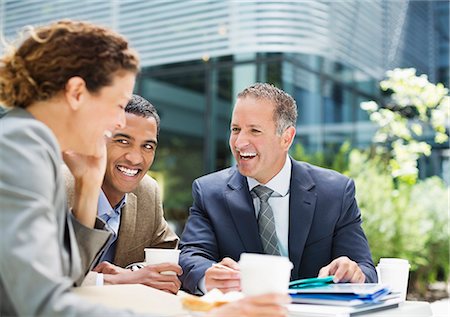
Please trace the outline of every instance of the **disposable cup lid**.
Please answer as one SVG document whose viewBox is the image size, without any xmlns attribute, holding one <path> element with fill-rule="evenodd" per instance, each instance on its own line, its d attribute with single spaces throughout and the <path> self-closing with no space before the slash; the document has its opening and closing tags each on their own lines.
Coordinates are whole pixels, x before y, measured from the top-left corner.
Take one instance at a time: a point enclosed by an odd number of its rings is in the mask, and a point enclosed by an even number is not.
<svg viewBox="0 0 450 317">
<path fill-rule="evenodd" d="M 408 265 L 409 267 L 409 263 L 407 259 L 395 258 L 380 258 L 379 265 Z"/>
<path fill-rule="evenodd" d="M 252 266 L 256 263 L 258 263 L 258 265 L 285 265 L 292 269 L 293 265 L 287 257 L 271 255 L 264 254 L 242 253 L 240 258 L 239 265 L 241 266 L 252 265 Z"/>
</svg>

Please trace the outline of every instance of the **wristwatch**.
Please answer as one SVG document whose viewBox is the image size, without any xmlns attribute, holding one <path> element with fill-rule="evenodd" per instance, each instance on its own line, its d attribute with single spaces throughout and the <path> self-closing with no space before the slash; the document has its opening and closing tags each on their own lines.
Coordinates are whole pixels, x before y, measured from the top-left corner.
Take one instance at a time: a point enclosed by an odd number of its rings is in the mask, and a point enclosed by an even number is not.
<svg viewBox="0 0 450 317">
<path fill-rule="evenodd" d="M 130 269 L 132 271 L 136 271 L 144 267 L 145 266 L 144 263 L 140 262 L 141 263 L 136 263 L 128 264 L 130 265 L 126 266 L 126 269 Z"/>
</svg>

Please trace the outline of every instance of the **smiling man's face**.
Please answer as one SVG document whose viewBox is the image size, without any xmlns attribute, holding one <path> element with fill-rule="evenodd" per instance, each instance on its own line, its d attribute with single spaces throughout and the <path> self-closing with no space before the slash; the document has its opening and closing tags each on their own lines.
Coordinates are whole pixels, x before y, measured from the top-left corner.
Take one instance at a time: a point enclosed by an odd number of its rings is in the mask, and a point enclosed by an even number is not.
<svg viewBox="0 0 450 317">
<path fill-rule="evenodd" d="M 114 207 L 122 198 L 125 194 L 134 190 L 145 175 L 152 164 L 154 159 L 157 143 L 157 125 L 156 120 L 152 117 L 147 118 L 130 113 L 126 113 L 126 127 L 122 129 L 118 129 L 114 131 L 113 136 L 107 143 L 107 164 L 104 182 L 102 188 L 110 203 Z"/>
<path fill-rule="evenodd" d="M 233 111 L 231 123 L 231 130 L 229 142 L 230 148 L 235 159 L 240 173 L 243 175 L 256 179 L 260 183 L 265 184 L 269 181 L 280 171 L 284 164 L 286 159 L 288 150 L 295 134 L 295 128 L 291 127 L 287 129 L 279 136 L 276 131 L 276 124 L 274 120 L 274 106 L 271 101 L 263 99 L 259 99 L 250 96 L 242 98 L 238 98 Z"/>
</svg>

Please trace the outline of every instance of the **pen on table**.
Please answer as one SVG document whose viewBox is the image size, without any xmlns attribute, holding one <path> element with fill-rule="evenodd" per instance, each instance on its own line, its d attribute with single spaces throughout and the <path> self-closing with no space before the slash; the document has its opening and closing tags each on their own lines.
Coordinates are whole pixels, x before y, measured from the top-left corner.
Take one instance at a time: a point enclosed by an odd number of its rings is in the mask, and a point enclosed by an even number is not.
<svg viewBox="0 0 450 317">
<path fill-rule="evenodd" d="M 236 272 L 238 271 L 234 269 L 226 266 L 219 263 L 214 263 L 216 264 L 211 265 L 218 268 L 227 270 L 232 272 Z"/>
</svg>

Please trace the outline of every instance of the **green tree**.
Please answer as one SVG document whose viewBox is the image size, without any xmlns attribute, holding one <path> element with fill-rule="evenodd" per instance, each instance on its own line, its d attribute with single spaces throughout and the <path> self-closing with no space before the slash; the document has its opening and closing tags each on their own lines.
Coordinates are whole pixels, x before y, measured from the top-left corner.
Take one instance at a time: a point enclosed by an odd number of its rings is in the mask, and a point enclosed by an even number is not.
<svg viewBox="0 0 450 317">
<path fill-rule="evenodd" d="M 377 154 L 389 157 L 389 168 L 393 177 L 409 183 L 415 183 L 418 175 L 417 161 L 420 155 L 430 156 L 432 148 L 431 142 L 426 139 L 424 133 L 434 136 L 434 142 L 439 144 L 449 141 L 445 126 L 449 124 L 450 112 L 450 99 L 447 89 L 440 83 L 436 85 L 429 82 L 426 75 L 416 76 L 416 69 L 396 69 L 387 72 L 387 79 L 380 82 L 380 87 L 389 97 L 384 105 L 378 105 L 375 101 L 363 102 L 360 107 L 370 113 L 370 120 L 378 126 L 377 130 L 373 138 L 373 142 L 377 150 Z"/>
<path fill-rule="evenodd" d="M 372 101 L 362 103 L 361 108 L 369 112 L 371 121 L 378 126 L 377 130 L 373 138 L 373 148 L 368 151 L 353 150 L 350 155 L 349 176 L 355 179 L 358 200 L 364 220 L 363 226 L 369 239 L 375 262 L 381 257 L 398 257 L 407 258 L 411 264 L 411 283 L 416 291 L 423 295 L 428 283 L 440 278 L 447 280 L 449 272 L 449 231 L 448 186 L 437 176 L 422 180 L 418 180 L 418 158 L 423 155 L 427 156 L 431 154 L 433 144 L 448 142 L 447 130 L 450 114 L 450 99 L 447 88 L 440 84 L 435 85 L 429 82 L 426 75 L 416 76 L 416 69 L 395 69 L 387 72 L 387 78 L 379 84 L 387 96 L 385 104 L 380 105 Z"/>
<path fill-rule="evenodd" d="M 424 296 L 428 284 L 438 279 L 447 281 L 449 274 L 449 189 L 442 179 L 436 176 L 418 180 L 418 160 L 421 155 L 429 156 L 433 149 L 432 145 L 448 142 L 448 128 L 450 113 L 450 99 L 447 89 L 441 84 L 434 85 L 428 81 L 426 75 L 416 76 L 415 69 L 396 69 L 387 72 L 387 78 L 380 83 L 380 87 L 386 96 L 382 105 L 373 101 L 363 102 L 360 107 L 368 112 L 371 120 L 377 127 L 371 148 L 364 150 L 352 149 L 348 142 L 344 143 L 338 153 L 328 157 L 322 153 L 308 154 L 299 144 L 294 147 L 291 154 L 294 158 L 343 172 L 355 180 L 358 203 L 363 217 L 363 227 L 368 238 L 375 264 L 382 257 L 398 257 L 408 259 L 411 265 L 410 289 Z"/>
</svg>

